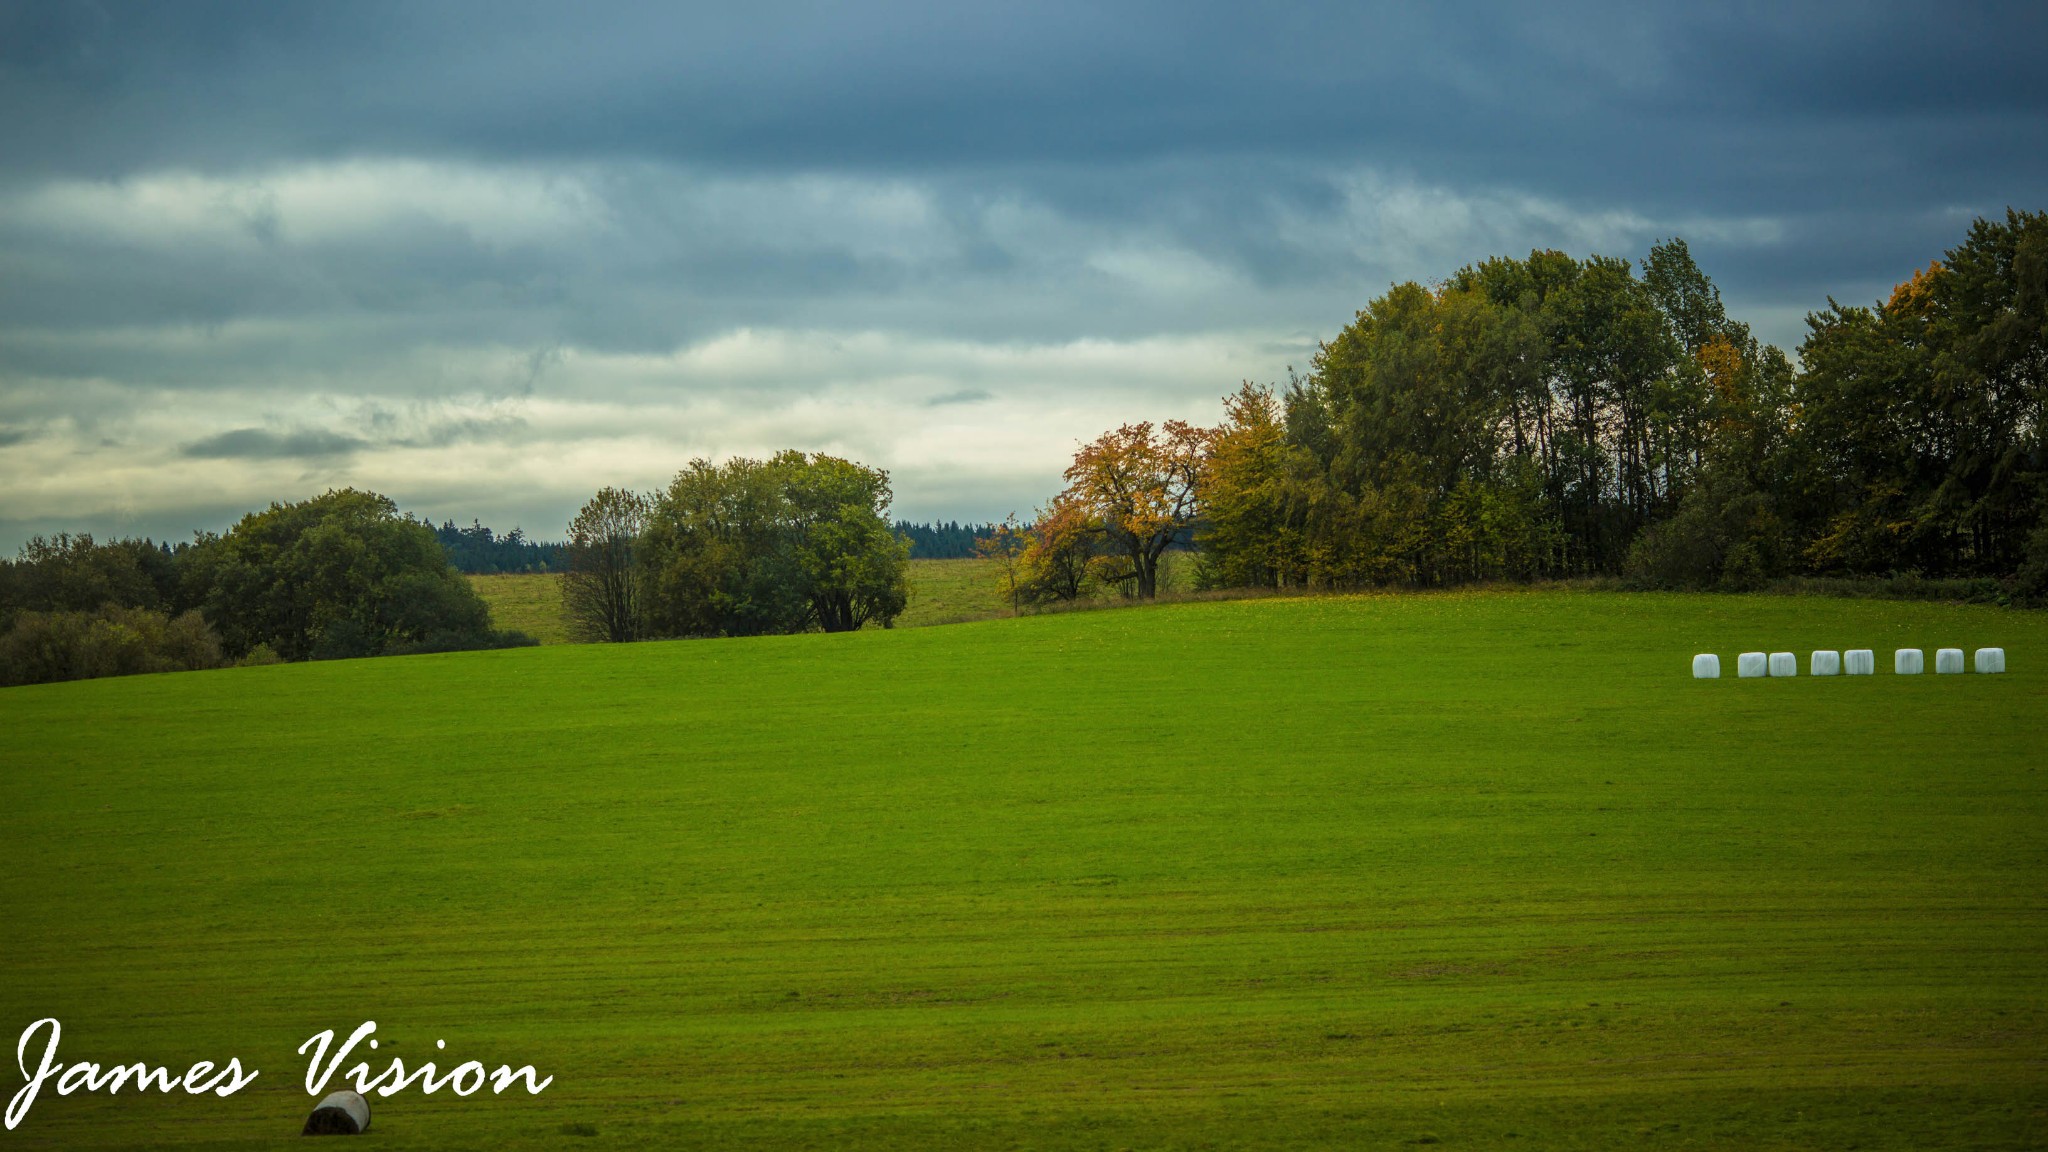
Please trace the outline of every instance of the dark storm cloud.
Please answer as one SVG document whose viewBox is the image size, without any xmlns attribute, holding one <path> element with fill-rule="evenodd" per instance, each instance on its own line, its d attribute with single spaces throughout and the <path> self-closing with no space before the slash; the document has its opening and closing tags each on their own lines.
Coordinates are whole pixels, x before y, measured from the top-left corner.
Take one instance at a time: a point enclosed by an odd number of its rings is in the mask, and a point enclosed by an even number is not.
<svg viewBox="0 0 2048 1152">
<path fill-rule="evenodd" d="M 1866 303 L 1961 239 L 1972 215 L 2041 206 L 2048 179 L 2048 7 L 2021 6 L 1571 4 L 1367 5 L 793 3 L 677 6 L 517 2 L 300 4 L 0 0 L 0 505 L 0 533 L 60 522 L 169 526 L 331 482 L 428 491 L 453 515 L 572 507 L 599 483 L 657 483 L 679 455 L 825 446 L 891 467 L 907 514 L 985 517 L 1034 504 L 1074 438 L 1126 419 L 1195 416 L 1242 375 L 1281 378 L 1386 284 L 1540 246 L 1637 258 L 1659 237 L 1683 235 L 1738 314 L 1790 349 L 1826 297 Z"/>
<path fill-rule="evenodd" d="M 1694 239 L 1702 256 L 1726 261 L 1734 294 L 1765 299 L 1857 288 L 1921 262 L 1954 240 L 1952 213 L 2026 205 L 2048 186 L 2048 84 L 2037 55 L 2048 42 L 2048 9 L 2037 5 L 1478 5 L 1008 5 L 765 3 L 691 11 L 660 5 L 135 3 L 58 0 L 0 7 L 0 180 L 118 177 L 165 169 L 229 172 L 372 155 L 515 164 L 650 162 L 725 175 L 828 171 L 928 179 L 943 194 L 961 279 L 1000 279 L 1020 256 L 978 231 L 977 206 L 995 191 L 1021 195 L 1082 226 L 1152 228 L 1264 285 L 1331 285 L 1356 264 L 1349 252 L 1277 239 L 1274 214 L 1326 212 L 1339 196 L 1329 175 L 1366 165 L 1450 188 L 1509 188 L 1591 210 L 1619 205 L 1649 216 L 1774 217 L 1795 240 L 1785 248 Z M 935 270 L 825 246 L 777 251 L 697 237 L 663 265 L 618 258 L 584 276 L 528 249 L 481 246 L 445 227 L 393 244 L 330 251 L 319 276 L 292 278 L 261 262 L 137 269 L 105 284 L 69 252 L 12 254 L 38 276 L 0 278 L 0 316 L 56 323 L 106 305 L 142 318 L 213 324 L 249 306 L 408 308 L 478 285 L 534 303 L 606 280 L 621 298 L 548 336 L 625 347 L 675 341 L 675 295 L 707 329 L 789 303 L 886 295 Z M 622 213 L 660 237 L 660 189 L 641 205 L 629 180 L 611 187 Z M 267 221 L 256 205 L 245 225 L 259 239 Z"/>
<path fill-rule="evenodd" d="M 729 6 L 474 4 L 58 3 L 16 5 L 0 35 L 6 49 L 0 148 L 15 169 L 107 175 L 167 164 L 222 166 L 366 152 L 532 158 L 635 156 L 739 166 L 916 169 L 1019 164 L 1047 168 L 1195 154 L 1405 163 L 1447 180 L 1516 178 L 1535 188 L 1709 208 L 1810 206 L 1817 180 L 1851 203 L 1892 204 L 2038 187 L 2048 99 L 2037 56 L 2048 39 L 2048 10 L 2036 5 L 1543 5 L 1375 5 L 1061 4 L 975 5 L 770 3 Z"/>
</svg>

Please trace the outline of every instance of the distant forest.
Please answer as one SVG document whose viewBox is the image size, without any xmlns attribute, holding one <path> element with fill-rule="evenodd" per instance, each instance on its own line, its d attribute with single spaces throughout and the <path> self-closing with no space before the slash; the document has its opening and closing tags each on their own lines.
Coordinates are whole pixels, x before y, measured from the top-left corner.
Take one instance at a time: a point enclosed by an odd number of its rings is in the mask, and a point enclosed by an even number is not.
<svg viewBox="0 0 2048 1152">
<path fill-rule="evenodd" d="M 952 522 L 925 524 L 899 520 L 893 526 L 897 533 L 910 539 L 912 546 L 911 557 L 918 559 L 955 559 L 976 557 L 976 542 L 993 537 L 997 525 Z"/>
<path fill-rule="evenodd" d="M 469 527 L 460 527 L 450 519 L 435 530 L 454 568 L 466 574 L 512 574 L 562 571 L 566 544 L 530 539 L 517 527 L 501 535 L 474 519 Z M 956 559 L 976 557 L 976 542 L 994 536 L 996 525 L 949 522 L 917 523 L 898 519 L 893 528 L 911 541 L 913 559 Z"/>
<path fill-rule="evenodd" d="M 501 536 L 474 519 L 470 528 L 458 527 L 453 520 L 447 520 L 434 532 L 446 551 L 450 562 L 458 571 L 469 574 L 525 573 L 561 570 L 565 544 L 529 540 L 518 526 Z"/>
</svg>

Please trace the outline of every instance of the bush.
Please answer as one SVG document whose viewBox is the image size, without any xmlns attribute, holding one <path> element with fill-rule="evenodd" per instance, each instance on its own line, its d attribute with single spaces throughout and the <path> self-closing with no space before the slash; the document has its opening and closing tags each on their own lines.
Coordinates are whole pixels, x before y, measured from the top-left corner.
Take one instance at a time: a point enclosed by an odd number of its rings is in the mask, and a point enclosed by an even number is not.
<svg viewBox="0 0 2048 1152">
<path fill-rule="evenodd" d="M 257 645 L 233 663 L 238 667 L 265 666 L 280 664 L 285 661 L 265 642 Z"/>
<path fill-rule="evenodd" d="M 410 655 L 464 651 L 491 650 L 538 646 L 540 641 L 516 629 L 478 633 L 444 631 L 431 634 L 418 641 L 393 647 L 387 651 L 386 655 Z"/>
<path fill-rule="evenodd" d="M 187 612 L 173 619 L 158 611 L 109 605 L 94 611 L 24 612 L 0 638 L 0 684 L 17 685 L 145 673 L 214 668 L 226 664 L 219 637 L 197 612 Z"/>
<path fill-rule="evenodd" d="M 2025 557 L 2013 580 L 2012 593 L 2015 602 L 2027 606 L 2048 606 L 2048 518 L 2044 520 L 2030 536 Z"/>
<path fill-rule="evenodd" d="M 1687 493 L 1674 516 L 1648 528 L 1638 536 L 1625 558 L 1624 573 L 1633 586 L 1683 590 L 1756 591 L 1788 568 L 1786 532 L 1767 495 L 1738 480 L 1710 477 Z"/>
<path fill-rule="evenodd" d="M 1883 577 L 1794 577 L 1771 582 L 1767 589 L 1775 594 L 1824 596 L 1837 598 L 1902 600 L 2011 606 L 2015 601 L 2004 585 L 1992 578 L 1931 578 L 1908 574 Z"/>
</svg>

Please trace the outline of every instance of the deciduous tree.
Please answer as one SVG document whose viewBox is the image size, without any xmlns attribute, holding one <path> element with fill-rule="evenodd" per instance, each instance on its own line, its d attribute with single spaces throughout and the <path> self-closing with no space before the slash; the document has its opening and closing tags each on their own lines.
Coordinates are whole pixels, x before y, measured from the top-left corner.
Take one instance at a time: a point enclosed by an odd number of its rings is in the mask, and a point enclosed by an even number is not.
<svg viewBox="0 0 2048 1152">
<path fill-rule="evenodd" d="M 650 498 L 624 489 L 606 487 L 580 510 L 570 525 L 565 570 L 560 579 L 564 608 L 572 633 L 585 640 L 619 642 L 636 640 L 643 630 L 642 573 L 635 556 L 638 541 L 646 525 Z"/>
<path fill-rule="evenodd" d="M 1069 485 L 1063 496 L 1086 517 L 1091 529 L 1104 537 L 1104 552 L 1127 564 L 1136 596 L 1149 599 L 1157 594 L 1159 557 L 1175 542 L 1187 539 L 1193 527 L 1209 432 L 1177 420 L 1168 420 L 1155 431 L 1152 423 L 1126 424 L 1079 449 L 1065 475 Z"/>
</svg>

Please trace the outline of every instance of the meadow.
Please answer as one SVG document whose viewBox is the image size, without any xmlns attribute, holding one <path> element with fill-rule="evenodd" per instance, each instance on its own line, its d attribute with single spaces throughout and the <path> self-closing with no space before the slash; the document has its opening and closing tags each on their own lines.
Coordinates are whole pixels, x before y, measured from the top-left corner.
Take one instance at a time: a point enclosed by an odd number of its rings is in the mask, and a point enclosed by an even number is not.
<svg viewBox="0 0 2048 1152">
<path fill-rule="evenodd" d="M 528 574 L 470 574 L 466 578 L 490 609 L 493 627 L 523 632 L 544 645 L 570 643 L 572 638 L 563 610 L 559 576 L 551 573 Z"/>
<path fill-rule="evenodd" d="M 904 613 L 895 621 L 895 627 L 919 627 L 981 620 L 1014 614 L 997 562 L 980 559 L 913 559 L 910 564 L 911 599 Z M 490 608 L 495 628 L 520 630 L 545 645 L 574 642 L 562 609 L 558 577 L 552 574 L 473 574 L 466 578 Z M 1174 552 L 1162 559 L 1161 590 L 1171 593 L 1192 587 L 1192 559 L 1188 553 Z M 1113 593 L 1092 599 L 1091 604 L 1124 604 L 1123 598 Z"/>
<path fill-rule="evenodd" d="M 248 668 L 45 685 L 0 691 L 1 1040 L 44 1015 L 63 1020 L 65 1061 L 241 1059 L 263 1075 L 233 1098 L 44 1093 L 6 1146 L 227 1149 L 291 1145 L 310 1105 L 296 1048 L 316 1031 L 376 1020 L 387 1057 L 533 1064 L 556 1081 L 542 1094 L 379 1098 L 369 1146 L 387 1148 L 2032 1148 L 2048 1133 L 2048 616 L 1976 606 L 1545 590 L 1201 602 L 849 634 L 538 648 Z M 1835 648 L 2006 647 L 2008 675 L 1694 681 L 1693 652 Z"/>
</svg>

